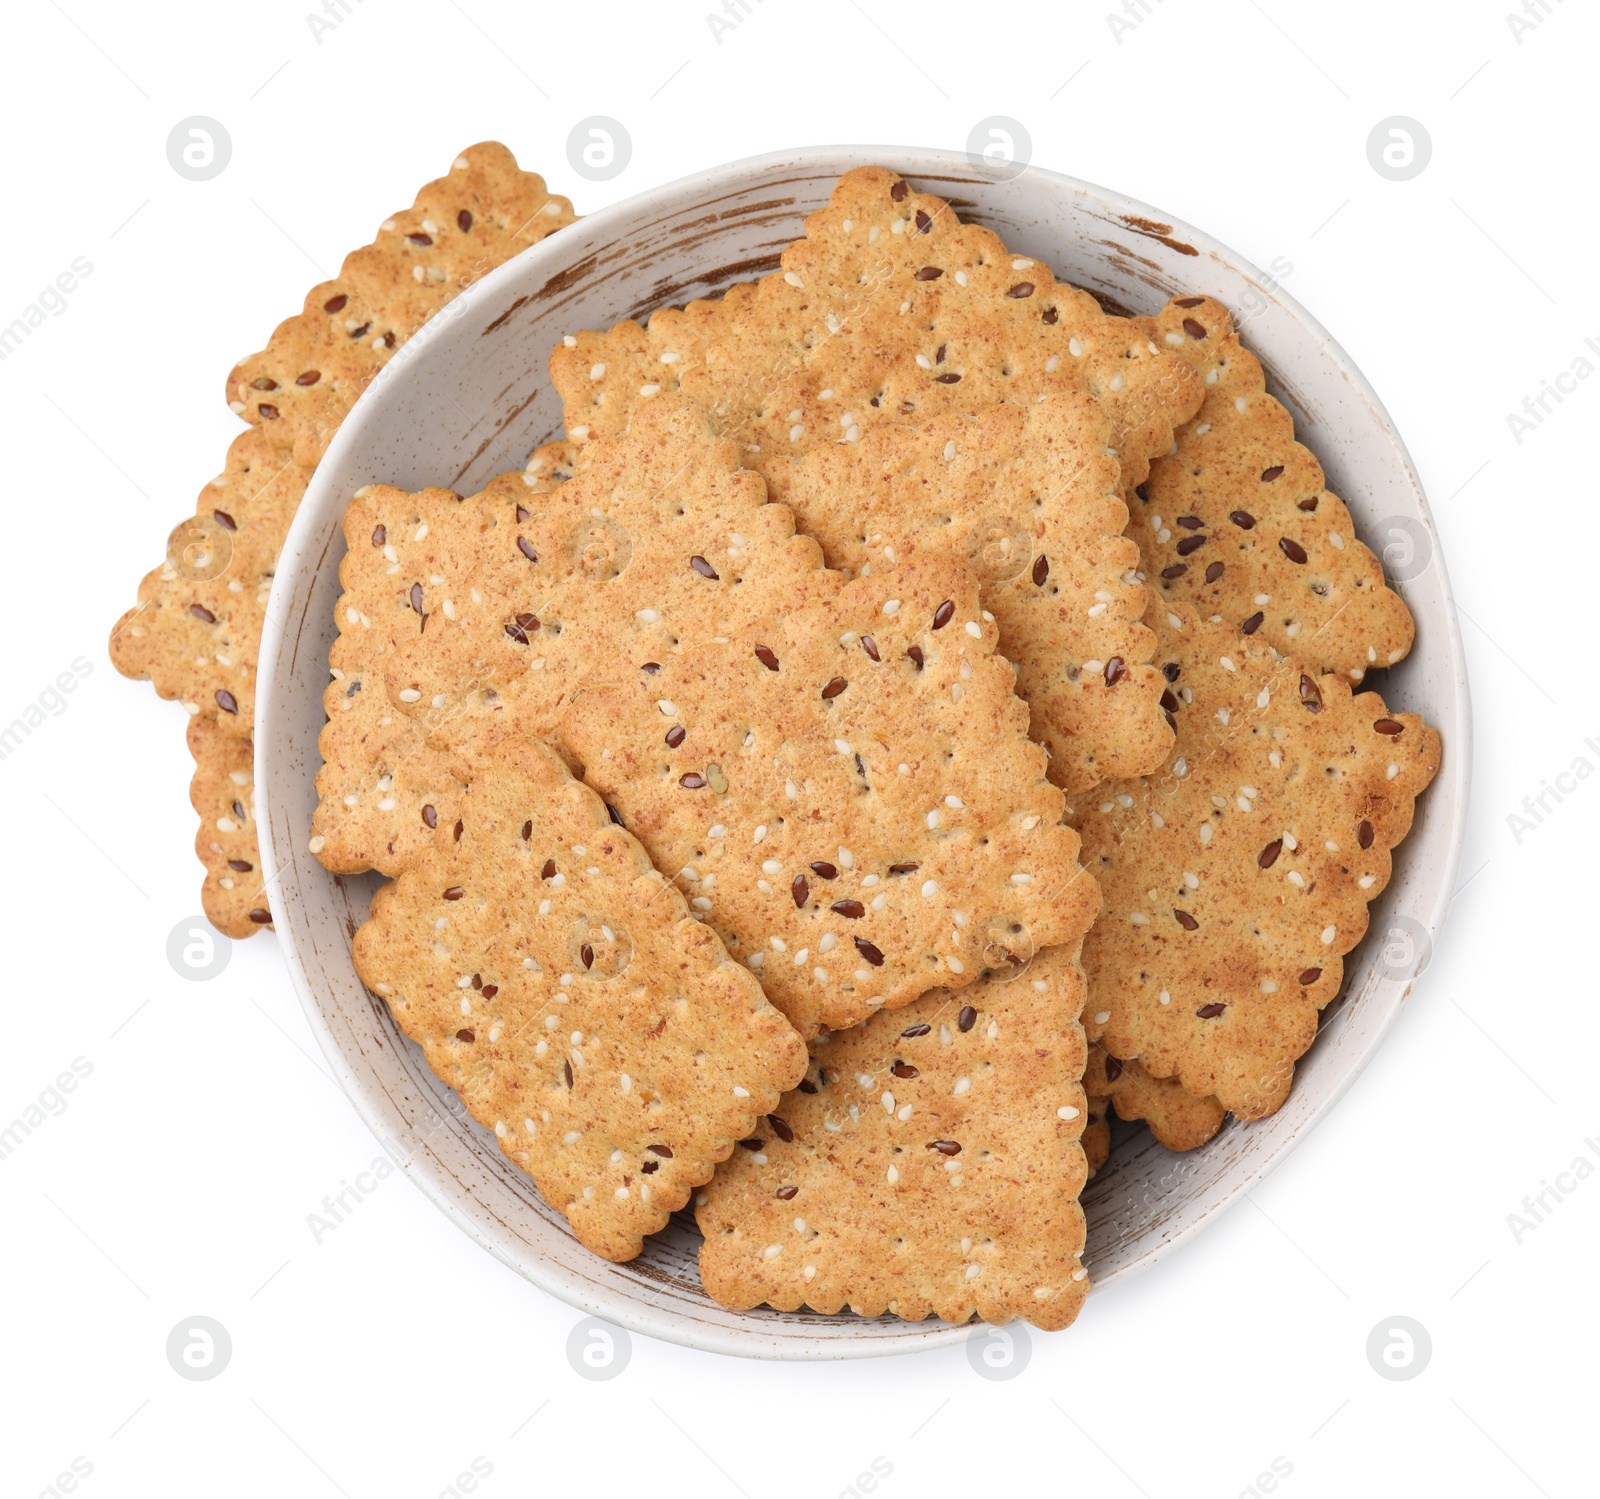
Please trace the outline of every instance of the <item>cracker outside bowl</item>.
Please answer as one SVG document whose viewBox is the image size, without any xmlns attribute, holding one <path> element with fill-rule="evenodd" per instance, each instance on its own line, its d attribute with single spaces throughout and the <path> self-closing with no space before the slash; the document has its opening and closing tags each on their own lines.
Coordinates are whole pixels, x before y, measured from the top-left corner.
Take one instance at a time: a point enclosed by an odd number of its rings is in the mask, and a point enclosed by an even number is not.
<svg viewBox="0 0 1600 1499">
<path fill-rule="evenodd" d="M 308 850 L 345 501 L 362 484 L 444 485 L 469 494 L 560 430 L 560 408 L 545 371 L 549 348 L 568 330 L 602 327 L 769 272 L 842 173 L 866 163 L 888 164 L 1120 312 L 1155 312 L 1170 294 L 1212 294 L 1234 311 L 1276 394 L 1395 579 L 1418 623 L 1417 646 L 1383 686 L 1395 706 L 1421 712 L 1444 736 L 1445 762 L 1395 860 L 1394 880 L 1373 909 L 1372 934 L 1349 960 L 1344 996 L 1329 1007 L 1284 1108 L 1259 1124 L 1230 1124 L 1203 1150 L 1175 1157 L 1143 1132 L 1126 1139 L 1085 1192 L 1091 1277 L 1102 1288 L 1134 1275 L 1201 1230 L 1258 1183 L 1350 1086 L 1394 1022 L 1419 973 L 1384 932 L 1408 933 L 1424 962 L 1440 934 L 1460 862 L 1470 768 L 1470 707 L 1458 624 L 1436 532 L 1416 471 L 1381 401 L 1336 342 L 1270 278 L 1225 247 L 1152 208 L 1089 184 L 1031 167 L 1010 183 L 993 180 L 962 153 L 898 147 L 815 147 L 738 161 L 610 206 L 539 243 L 468 290 L 409 342 L 355 406 L 318 469 L 292 526 L 276 575 L 260 657 L 256 792 L 264 871 L 279 939 L 314 1033 L 358 1111 L 432 1200 L 478 1243 L 551 1295 L 630 1330 L 708 1351 L 760 1358 L 827 1359 L 909 1352 L 964 1340 L 969 1330 L 941 1323 L 721 1309 L 701 1291 L 696 1268 L 697 1236 L 684 1213 L 634 1261 L 617 1266 L 589 1254 L 436 1077 L 353 972 L 349 944 L 378 880 L 328 874 Z"/>
</svg>

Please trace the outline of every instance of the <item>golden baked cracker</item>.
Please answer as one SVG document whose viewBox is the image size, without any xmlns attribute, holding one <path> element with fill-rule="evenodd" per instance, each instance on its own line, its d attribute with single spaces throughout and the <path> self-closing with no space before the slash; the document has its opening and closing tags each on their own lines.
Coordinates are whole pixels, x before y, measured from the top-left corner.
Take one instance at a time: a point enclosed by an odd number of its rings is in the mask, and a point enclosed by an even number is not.
<svg viewBox="0 0 1600 1499">
<path fill-rule="evenodd" d="M 696 907 L 734 954 L 757 971 L 772 1002 L 808 1037 L 906 1004 L 937 983 L 960 989 L 987 967 L 1026 963 L 1040 948 L 1075 939 L 1099 907 L 1098 891 L 1077 865 L 1078 836 L 1061 824 L 1063 796 L 1045 777 L 1045 752 L 1026 738 L 1026 713 L 969 570 L 957 559 L 928 555 L 850 583 L 835 596 L 776 613 L 713 646 L 669 656 L 654 675 L 619 662 L 622 683 L 581 691 L 562 721 L 562 735 L 595 786 L 650 851 L 658 867 L 684 882 Z"/>
<path fill-rule="evenodd" d="M 1085 861 L 1102 885 L 1107 909 L 1083 946 L 1091 997 L 1086 1028 L 1115 1058 L 1139 1060 L 1154 1078 L 1179 1077 L 1187 1090 L 1249 1120 L 1273 1113 L 1287 1095 L 1295 1062 L 1315 1037 L 1318 1010 L 1340 991 L 1343 956 L 1367 930 L 1367 906 L 1388 884 L 1392 850 L 1411 827 L 1414 801 L 1439 768 L 1440 737 L 1415 714 L 1390 712 L 1375 691 L 1355 695 L 1344 677 L 1315 674 L 1309 663 L 1172 605 L 1155 660 L 1171 664 L 1178 725 L 1177 755 L 1168 769 L 1144 780 L 1105 783 L 1078 804 L 1075 822 L 1084 837 Z"/>
<path fill-rule="evenodd" d="M 464 786 L 454 774 L 454 757 L 430 744 L 421 726 L 388 699 L 385 671 L 396 644 L 422 637 L 428 616 L 414 606 L 414 592 L 449 574 L 464 574 L 494 517 L 569 478 L 573 452 L 569 442 L 552 442 L 534 451 L 525 472 L 497 476 L 482 492 L 463 501 L 451 491 L 432 489 L 413 495 L 391 486 L 371 485 L 352 498 L 343 521 L 347 550 L 339 571 L 344 590 L 334 610 L 340 633 L 330 650 L 330 682 L 323 696 L 328 721 L 319 737 L 318 806 L 313 816 L 311 849 L 328 869 L 342 873 L 373 868 L 393 877 L 412 865 L 432 843 L 435 828 L 455 822 Z"/>
<path fill-rule="evenodd" d="M 204 912 L 215 927 L 229 937 L 244 938 L 273 923 L 260 865 L 253 810 L 253 749 L 251 741 L 224 732 L 212 717 L 198 716 L 190 718 L 186 741 L 196 765 L 190 788 L 191 803 L 200 820 L 194 851 L 206 869 L 201 895 Z"/>
<path fill-rule="evenodd" d="M 373 868 L 393 876 L 415 863 L 432 844 L 439 824 L 454 824 L 464 790 L 452 772 L 450 757 L 429 745 L 419 725 L 389 703 L 383 669 L 396 646 L 423 633 L 428 619 L 420 606 L 424 584 L 460 565 L 484 527 L 487 512 L 511 490 L 524 489 L 520 473 L 492 480 L 484 494 L 465 499 L 446 489 L 432 488 L 413 494 L 390 485 L 367 485 L 352 498 L 342 521 L 347 550 L 340 564 L 341 594 L 334 609 L 339 633 L 328 654 L 331 679 L 323 694 L 327 721 L 318 739 L 323 762 L 315 779 L 319 800 L 312 820 L 312 851 L 331 871 L 352 872 Z"/>
<path fill-rule="evenodd" d="M 1169 448 L 1174 425 L 1188 418 L 1200 401 L 1200 382 L 1186 360 L 1161 348 L 1127 320 L 1106 315 L 1091 296 L 1057 280 L 1041 262 L 1011 253 L 992 231 L 960 222 L 944 200 L 916 191 L 889 169 L 867 166 L 844 175 L 827 205 L 806 220 L 806 237 L 783 251 L 782 267 L 701 330 L 715 335 L 679 377 L 679 389 L 704 403 L 782 500 L 785 461 L 822 442 L 853 439 L 883 423 L 920 424 L 941 415 L 973 413 L 1003 401 L 1026 403 L 1086 384 L 1111 418 L 1126 485 L 1143 481 L 1150 457 Z M 569 436 L 595 429 L 597 412 L 640 403 L 637 365 L 624 358 L 617 380 L 590 340 L 552 354 L 552 378 L 563 398 Z"/>
<path fill-rule="evenodd" d="M 388 671 L 390 699 L 424 725 L 434 743 L 454 749 L 467 765 L 499 736 L 553 734 L 565 702 L 593 675 L 613 681 L 666 661 L 674 651 L 736 631 L 775 605 L 834 592 L 844 580 L 824 568 L 817 543 L 797 534 L 788 508 L 767 503 L 763 481 L 740 468 L 734 444 L 713 436 L 705 413 L 684 398 L 666 397 L 640 411 L 627 435 L 586 448 L 578 476 L 558 484 L 531 473 L 524 494 L 507 493 L 485 517 L 481 545 L 461 552 L 470 564 L 416 580 L 427 627 L 397 646 Z"/>
<path fill-rule="evenodd" d="M 167 562 L 143 580 L 137 606 L 117 621 L 109 648 L 114 665 L 127 676 L 151 679 L 160 696 L 178 698 L 224 732 L 190 734 L 198 765 L 190 796 L 205 808 L 197 844 L 208 871 L 203 893 L 206 911 L 223 911 L 224 929 L 239 937 L 256 929 L 231 893 L 218 884 L 240 872 L 216 863 L 213 795 L 237 772 L 238 751 L 222 743 L 229 734 L 248 744 L 253 732 L 254 683 L 262 620 L 278 551 L 315 462 L 348 405 L 381 363 L 428 314 L 484 270 L 571 218 L 562 200 L 546 198 L 539 178 L 518 172 L 505 148 L 489 142 L 458 157 L 452 177 L 423 190 L 408 221 L 385 233 L 410 236 L 443 186 L 473 214 L 484 252 L 476 262 L 461 220 L 433 260 L 419 258 L 424 246 L 384 239 L 348 258 L 341 280 L 313 291 L 307 304 L 320 310 L 284 324 L 267 350 L 242 364 L 229 379 L 237 412 L 256 425 L 233 441 L 224 473 L 202 491 L 193 520 L 183 522 L 169 537 Z M 253 830 L 228 835 L 233 862 L 259 866 Z M 340 343 L 335 315 L 356 312 L 377 328 L 346 323 Z M 420 268 L 423 277 L 405 283 L 395 272 Z M 313 335 L 313 323 L 328 337 L 320 346 Z"/>
<path fill-rule="evenodd" d="M 1099 1043 L 1090 1046 L 1083 1081 L 1091 1103 L 1091 1120 L 1096 1105 L 1113 1108 L 1119 1118 L 1128 1121 L 1144 1120 L 1159 1143 L 1169 1150 L 1185 1152 L 1208 1142 L 1219 1130 L 1227 1112 L 1214 1097 L 1199 1097 L 1188 1092 L 1176 1078 L 1154 1078 L 1137 1059 L 1124 1062 L 1109 1055 Z M 1109 1154 L 1109 1129 L 1107 1125 L 1106 1149 Z"/>
<path fill-rule="evenodd" d="M 1310 451 L 1294 440 L 1293 418 L 1266 390 L 1261 363 L 1245 350 L 1226 310 L 1212 299 L 1189 297 L 1170 302 L 1156 318 L 1135 320 L 1158 342 L 1191 361 L 1205 380 L 1205 401 L 1193 421 L 1179 430 L 1172 454 L 1156 458 L 1130 506 L 1150 585 L 1168 602 L 1191 604 L 1201 616 L 1219 616 L 1236 630 L 1308 662 L 1313 672 L 1336 671 L 1359 683 L 1368 668 L 1389 666 L 1408 654 L 1415 627 L 1402 598 L 1385 585 L 1380 560 L 1356 538 L 1349 510 L 1326 487 L 1322 468 Z"/>
<path fill-rule="evenodd" d="M 718 298 L 694 300 L 681 309 L 666 307 L 654 311 L 645 325 L 629 319 L 604 332 L 584 331 L 567 335 L 550 356 L 552 380 L 563 400 L 568 434 L 577 443 L 622 436 L 639 404 L 657 396 L 678 394 L 683 375 L 703 362 L 707 347 L 720 335 L 728 320 L 756 291 L 755 283 L 736 283 Z"/>
<path fill-rule="evenodd" d="M 120 618 L 110 637 L 109 654 L 118 672 L 135 679 L 149 679 L 160 697 L 181 701 L 190 714 L 213 718 L 225 734 L 248 739 L 252 734 L 257 661 L 263 616 L 283 537 L 310 476 L 258 430 L 243 432 L 231 443 L 225 470 L 202 489 L 193 515 L 170 533 L 166 560 L 140 582 L 139 603 Z"/>
<path fill-rule="evenodd" d="M 378 893 L 353 945 L 357 970 L 480 1124 L 493 1130 L 505 1155 L 531 1174 L 545 1199 L 566 1214 L 579 1241 L 610 1260 L 629 1260 L 752 1129 L 806 1070 L 806 1048 L 745 970 L 733 962 L 592 792 L 572 779 L 553 750 L 537 741 L 506 741 L 480 770 L 462 805 L 459 831 L 447 827 L 417 865 Z"/>
<path fill-rule="evenodd" d="M 1078 1018 L 1085 990 L 1073 943 L 1039 953 L 1025 974 L 989 977 L 960 993 L 936 989 L 904 1009 L 816 1039 L 807 1075 L 696 1197 L 702 1283 L 714 1300 L 740 1311 L 757 1305 L 921 1319 L 935 1313 L 950 1322 L 1025 1320 L 1052 1331 L 1072 1323 L 1089 1288 L 1081 1257 L 1086 1225 L 1077 1199 L 1087 1174 L 1080 1142 L 1087 1102 L 1081 1083 L 1085 1050 Z"/>
<path fill-rule="evenodd" d="M 279 324 L 266 348 L 239 362 L 227 377 L 227 395 L 231 408 L 248 422 L 272 429 L 277 444 L 291 448 L 299 464 L 314 466 L 357 397 L 399 348 L 431 317 L 474 281 L 575 218 L 568 200 L 550 195 L 541 176 L 518 169 L 514 156 L 499 142 L 482 142 L 458 155 L 449 174 L 422 187 L 411 207 L 384 221 L 374 241 L 346 257 L 338 278 L 312 288 L 301 313 Z"/>
<path fill-rule="evenodd" d="M 1050 778 L 1069 791 L 1083 791 L 1106 777 L 1143 775 L 1163 763 L 1173 739 L 1158 702 L 1165 683 L 1149 662 L 1155 635 L 1141 620 L 1149 594 L 1137 577 L 1139 547 L 1121 534 L 1127 522 L 1116 459 L 1108 455 L 1109 420 L 1087 389 L 1064 389 L 1034 405 L 1001 404 L 976 417 L 946 416 L 920 427 L 882 426 L 854 442 L 820 444 L 790 466 L 783 493 L 801 528 L 818 540 L 829 565 L 853 576 L 894 566 L 912 554 L 942 553 L 964 558 L 980 583 L 982 605 L 996 617 L 1001 651 L 1017 665 L 1017 691 L 1030 705 L 1032 736 L 1050 751 Z"/>
</svg>

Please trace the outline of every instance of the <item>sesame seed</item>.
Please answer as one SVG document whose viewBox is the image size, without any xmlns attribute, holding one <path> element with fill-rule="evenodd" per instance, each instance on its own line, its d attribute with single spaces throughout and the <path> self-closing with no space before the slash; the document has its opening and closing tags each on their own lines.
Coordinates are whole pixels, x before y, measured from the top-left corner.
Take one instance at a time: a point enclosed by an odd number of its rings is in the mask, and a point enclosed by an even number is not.
<svg viewBox="0 0 1600 1499">
<path fill-rule="evenodd" d="M 930 899 L 938 893 L 938 885 L 934 880 L 930 879 L 921 884 L 921 895 L 926 899 Z"/>
<path fill-rule="evenodd" d="M 1058 1117 L 1064 1120 L 1071 1120 L 1078 1117 L 1080 1111 L 1074 1106 L 1067 1105 L 1058 1108 L 1057 1113 Z"/>
<path fill-rule="evenodd" d="M 891 599 L 886 601 L 882 606 L 882 611 L 885 615 L 892 616 L 898 612 L 901 606 L 901 601 L 898 599 Z"/>
<path fill-rule="evenodd" d="M 982 634 L 982 627 L 975 621 L 968 621 L 965 626 L 966 633 L 973 638 L 981 638 Z"/>
</svg>

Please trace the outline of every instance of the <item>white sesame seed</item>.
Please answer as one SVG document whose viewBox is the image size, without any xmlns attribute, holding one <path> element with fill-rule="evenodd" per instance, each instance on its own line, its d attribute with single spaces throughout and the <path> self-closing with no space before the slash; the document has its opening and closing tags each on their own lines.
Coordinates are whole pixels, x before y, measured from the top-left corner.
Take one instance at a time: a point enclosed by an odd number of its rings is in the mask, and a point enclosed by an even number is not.
<svg viewBox="0 0 1600 1499">
<path fill-rule="evenodd" d="M 937 884 L 934 880 L 930 879 L 924 882 L 921 887 L 921 895 L 926 899 L 930 899 L 938 893 L 938 888 Z"/>
<path fill-rule="evenodd" d="M 981 638 L 982 634 L 982 629 L 979 623 L 975 621 L 968 621 L 965 626 L 966 633 L 973 638 Z"/>
<path fill-rule="evenodd" d="M 1109 1022 L 1110 1016 L 1109 1010 L 1103 1010 L 1094 1014 L 1094 1023 L 1102 1025 Z"/>
<path fill-rule="evenodd" d="M 1071 1120 L 1078 1117 L 1080 1111 L 1074 1106 L 1067 1105 L 1060 1107 L 1057 1111 L 1058 1117 L 1064 1120 Z"/>
<path fill-rule="evenodd" d="M 1332 925 L 1328 925 L 1323 930 L 1321 934 L 1321 942 L 1325 945 L 1331 945 L 1335 939 L 1337 932 L 1336 926 Z"/>
<path fill-rule="evenodd" d="M 901 601 L 898 599 L 891 599 L 886 601 L 882 606 L 882 611 L 885 615 L 892 616 L 898 612 L 901 606 Z"/>
</svg>

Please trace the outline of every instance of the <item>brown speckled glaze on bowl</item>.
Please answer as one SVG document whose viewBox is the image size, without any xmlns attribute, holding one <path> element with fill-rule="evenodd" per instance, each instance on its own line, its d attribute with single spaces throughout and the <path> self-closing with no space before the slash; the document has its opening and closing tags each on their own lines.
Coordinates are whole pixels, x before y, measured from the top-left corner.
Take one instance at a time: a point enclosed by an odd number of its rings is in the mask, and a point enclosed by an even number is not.
<svg viewBox="0 0 1600 1499">
<path fill-rule="evenodd" d="M 342 427 L 306 494 L 278 566 L 261 654 L 256 780 L 264 865 L 279 939 L 318 1040 L 359 1111 L 431 1199 L 480 1244 L 548 1292 L 629 1329 L 708 1350 L 755 1357 L 818 1359 L 905 1352 L 963 1339 L 968 1331 L 939 1322 L 722 1310 L 702 1292 L 695 1267 L 699 1238 L 685 1213 L 627 1266 L 590 1255 L 430 1070 L 353 972 L 349 947 L 377 878 L 331 876 L 308 851 L 328 650 L 333 637 L 341 517 L 350 494 L 369 481 L 472 491 L 560 430 L 560 409 L 546 373 L 549 349 L 569 330 L 603 327 L 767 273 L 843 172 L 866 163 L 889 164 L 1118 311 L 1154 312 L 1171 293 L 1210 293 L 1245 318 L 1245 338 L 1374 550 L 1406 540 L 1383 523 L 1399 518 L 1432 554 L 1430 563 L 1398 585 L 1418 622 L 1417 648 L 1383 683 L 1390 706 L 1421 712 L 1443 732 L 1445 759 L 1374 912 L 1373 936 L 1347 960 L 1346 983 L 1279 1114 L 1253 1125 L 1230 1124 L 1203 1150 L 1174 1157 L 1141 1131 L 1127 1138 L 1086 1193 L 1091 1276 L 1102 1288 L 1152 1264 L 1247 1193 L 1349 1086 L 1390 1027 L 1413 984 L 1386 976 L 1376 940 L 1389 918 L 1408 917 L 1437 941 L 1455 879 L 1464 827 L 1470 744 L 1468 692 L 1451 593 L 1421 484 L 1382 404 L 1336 343 L 1268 279 L 1223 246 L 1147 207 L 1079 181 L 1031 168 L 1012 182 L 993 181 L 959 153 L 889 147 L 808 149 L 738 162 L 614 205 L 546 239 L 463 294 L 397 354 Z"/>
</svg>

